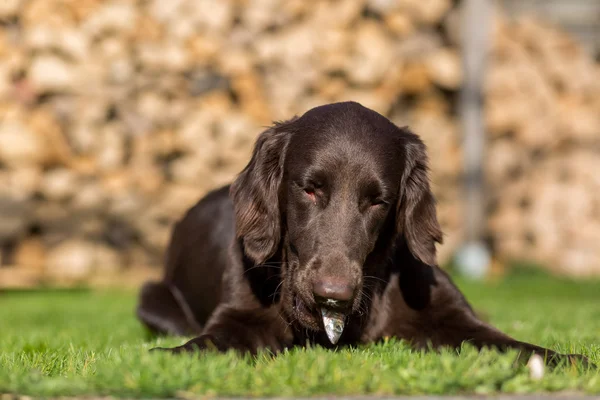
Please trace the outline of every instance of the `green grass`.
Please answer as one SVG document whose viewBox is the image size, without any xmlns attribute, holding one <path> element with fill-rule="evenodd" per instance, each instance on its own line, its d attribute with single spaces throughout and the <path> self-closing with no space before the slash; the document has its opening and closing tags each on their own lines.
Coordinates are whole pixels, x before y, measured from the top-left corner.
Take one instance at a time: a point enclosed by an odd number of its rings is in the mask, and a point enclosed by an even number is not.
<svg viewBox="0 0 600 400">
<path fill-rule="evenodd" d="M 600 375 L 598 371 L 564 367 L 548 372 L 541 381 L 530 380 L 526 367 L 513 365 L 515 353 L 501 354 L 491 351 L 477 352 L 469 346 L 458 352 L 429 353 L 412 351 L 405 343 L 392 341 L 383 344 L 333 352 L 318 348 L 291 351 L 275 358 L 264 355 L 255 358 L 210 354 L 201 357 L 148 353 L 148 348 L 182 343 L 178 338 L 150 339 L 134 317 L 135 292 L 81 291 L 0 292 L 0 393 L 16 393 L 36 396 L 111 395 L 120 397 L 257 396 L 300 396 L 334 394 L 434 394 L 553 391 L 576 391 L 600 393 Z M 486 314 L 490 321 L 513 336 L 562 351 L 583 353 L 600 365 L 600 282 L 572 282 L 532 274 L 510 277 L 498 283 L 458 282 L 476 309 Z"/>
</svg>

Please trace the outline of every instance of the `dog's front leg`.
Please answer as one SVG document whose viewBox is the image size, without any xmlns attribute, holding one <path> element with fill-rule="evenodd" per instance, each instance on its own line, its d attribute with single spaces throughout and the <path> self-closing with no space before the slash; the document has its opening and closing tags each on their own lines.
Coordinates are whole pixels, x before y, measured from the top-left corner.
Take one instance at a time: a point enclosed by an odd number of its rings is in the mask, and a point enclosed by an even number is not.
<svg viewBox="0 0 600 400">
<path fill-rule="evenodd" d="M 215 350 L 223 352 L 230 350 L 235 350 L 239 352 L 255 354 L 261 350 L 265 350 L 277 353 L 291 346 L 293 341 L 293 335 L 284 320 L 279 314 L 279 310 L 274 306 L 267 308 L 239 309 L 223 305 L 216 309 L 213 315 L 209 320 L 202 334 L 182 345 L 174 348 L 159 348 L 155 350 L 163 350 L 175 353 L 211 350 Z"/>
<path fill-rule="evenodd" d="M 393 310 L 386 333 L 409 341 L 418 347 L 449 347 L 460 348 L 463 343 L 469 343 L 479 349 L 486 348 L 495 348 L 501 351 L 513 349 L 520 351 L 520 360 L 527 360 L 531 354 L 538 354 L 550 365 L 555 365 L 563 361 L 589 365 L 587 358 L 577 354 L 561 354 L 546 348 L 514 339 L 491 325 L 481 320 L 473 310 L 461 292 L 452 282 L 448 274 L 437 267 L 433 268 L 419 263 L 405 265 L 398 281 L 392 279 L 389 291 L 389 309 Z"/>
</svg>

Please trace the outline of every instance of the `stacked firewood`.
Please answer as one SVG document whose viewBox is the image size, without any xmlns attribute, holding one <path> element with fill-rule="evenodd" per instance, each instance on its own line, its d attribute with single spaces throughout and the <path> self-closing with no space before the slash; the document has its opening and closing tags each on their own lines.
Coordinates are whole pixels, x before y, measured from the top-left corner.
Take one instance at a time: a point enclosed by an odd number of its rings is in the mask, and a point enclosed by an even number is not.
<svg viewBox="0 0 600 400">
<path fill-rule="evenodd" d="M 600 249 L 596 244 L 600 236 L 600 180 L 595 172 L 600 170 L 600 65 L 582 51 L 580 46 L 561 31 L 538 21 L 526 18 L 517 22 L 498 21 L 495 32 L 494 51 L 486 85 L 486 120 L 489 136 L 487 160 L 488 183 L 491 197 L 489 231 L 494 240 L 497 252 L 507 258 L 528 258 L 570 275 L 600 274 Z"/>
<path fill-rule="evenodd" d="M 463 237 L 460 179 L 462 159 L 457 100 L 462 81 L 457 6 L 450 0 L 289 0 L 149 1 L 119 0 L 11 0 L 0 3 L 0 207 L 0 242 L 4 264 L 55 279 L 71 281 L 139 266 L 160 265 L 173 223 L 204 193 L 230 181 L 247 163 L 255 137 L 274 120 L 288 119 L 318 104 L 353 99 L 390 117 L 397 125 L 409 125 L 429 146 L 433 184 L 447 241 L 440 249 L 440 262 L 447 261 Z M 600 197 L 593 171 L 597 159 L 594 146 L 600 132 L 598 64 L 560 31 L 536 21 L 496 21 L 486 89 L 487 124 L 489 137 L 487 173 L 490 197 L 490 234 L 501 257 L 533 258 L 578 273 L 598 271 L 600 252 L 589 245 L 600 224 L 593 212 Z"/>
</svg>

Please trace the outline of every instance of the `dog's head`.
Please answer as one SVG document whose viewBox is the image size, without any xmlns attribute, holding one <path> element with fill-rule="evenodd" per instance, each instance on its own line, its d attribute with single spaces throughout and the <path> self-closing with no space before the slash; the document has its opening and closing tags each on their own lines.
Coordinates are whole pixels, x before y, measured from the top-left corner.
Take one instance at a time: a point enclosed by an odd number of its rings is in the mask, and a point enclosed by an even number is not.
<svg viewBox="0 0 600 400">
<path fill-rule="evenodd" d="M 316 107 L 300 117 L 273 126 L 259 136 L 250 161 L 232 185 L 231 192 L 235 210 L 237 236 L 241 241 L 245 255 L 257 265 L 265 263 L 276 253 L 283 253 L 286 262 L 282 264 L 281 300 L 287 313 L 304 327 L 316 330 L 323 329 L 318 309 L 326 307 L 348 314 L 359 310 L 363 291 L 370 279 L 382 279 L 382 270 L 391 248 L 397 243 L 405 243 L 414 258 L 429 266 L 436 263 L 436 242 L 441 243 L 442 237 L 436 214 L 435 201 L 429 185 L 426 150 L 421 140 L 407 129 L 398 127 L 379 114 L 352 101 Z"/>
</svg>

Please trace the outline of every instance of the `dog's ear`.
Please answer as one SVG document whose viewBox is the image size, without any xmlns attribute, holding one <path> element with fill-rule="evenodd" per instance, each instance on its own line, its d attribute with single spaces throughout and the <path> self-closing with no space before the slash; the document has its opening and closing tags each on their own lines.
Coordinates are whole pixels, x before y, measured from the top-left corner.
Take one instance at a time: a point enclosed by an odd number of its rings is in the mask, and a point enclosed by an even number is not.
<svg viewBox="0 0 600 400">
<path fill-rule="evenodd" d="M 430 187 L 428 172 L 428 161 L 425 144 L 413 133 L 406 128 L 401 128 L 405 136 L 405 165 L 401 180 L 400 191 L 397 209 L 397 232 L 403 235 L 410 251 L 415 258 L 428 265 L 433 266 L 437 264 L 435 243 L 443 243 L 442 232 L 437 218 L 436 201 Z"/>
<path fill-rule="evenodd" d="M 283 175 L 285 156 L 291 134 L 285 129 L 293 120 L 276 124 L 259 135 L 256 142 L 251 159 L 247 165 L 237 177 L 232 184 L 230 192 L 234 207 L 237 238 L 242 240 L 245 255 L 258 264 L 263 263 L 275 253 L 280 242 L 281 230 L 281 220 L 279 198 L 279 191 Z"/>
</svg>

